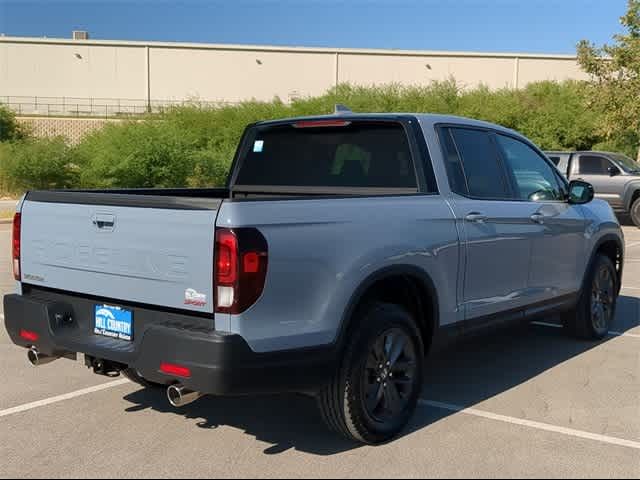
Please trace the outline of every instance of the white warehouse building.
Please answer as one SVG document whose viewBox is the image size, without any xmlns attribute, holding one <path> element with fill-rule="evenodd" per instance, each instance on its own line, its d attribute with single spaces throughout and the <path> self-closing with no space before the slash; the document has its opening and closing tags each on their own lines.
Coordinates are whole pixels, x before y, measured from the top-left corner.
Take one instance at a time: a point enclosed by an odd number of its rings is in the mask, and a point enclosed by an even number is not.
<svg viewBox="0 0 640 480">
<path fill-rule="evenodd" d="M 105 107 L 107 111 L 143 110 L 151 106 L 191 100 L 234 103 L 249 99 L 268 100 L 278 97 L 286 102 L 294 98 L 319 95 L 341 82 L 362 85 L 396 83 L 406 85 L 424 84 L 453 77 L 463 86 L 471 87 L 483 84 L 491 88 L 520 88 L 531 82 L 546 80 L 586 79 L 573 55 L 554 55 L 355 49 L 279 47 L 232 45 L 0 37 L 0 103 L 6 103 L 22 113 L 63 113 L 75 110 L 79 113 Z"/>
</svg>

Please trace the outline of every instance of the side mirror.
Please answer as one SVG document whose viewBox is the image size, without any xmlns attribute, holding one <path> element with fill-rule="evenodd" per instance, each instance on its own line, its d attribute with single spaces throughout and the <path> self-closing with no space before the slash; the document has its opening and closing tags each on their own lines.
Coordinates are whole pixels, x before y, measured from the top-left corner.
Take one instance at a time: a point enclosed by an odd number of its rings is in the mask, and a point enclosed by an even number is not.
<svg viewBox="0 0 640 480">
<path fill-rule="evenodd" d="M 621 173 L 620 169 L 616 166 L 609 166 L 607 170 L 608 170 L 610 176 L 613 177 L 621 174 Z"/>
<path fill-rule="evenodd" d="M 569 189 L 569 203 L 576 205 L 587 204 L 593 200 L 595 195 L 594 190 L 592 185 L 583 181 L 575 180 L 570 182 Z"/>
</svg>

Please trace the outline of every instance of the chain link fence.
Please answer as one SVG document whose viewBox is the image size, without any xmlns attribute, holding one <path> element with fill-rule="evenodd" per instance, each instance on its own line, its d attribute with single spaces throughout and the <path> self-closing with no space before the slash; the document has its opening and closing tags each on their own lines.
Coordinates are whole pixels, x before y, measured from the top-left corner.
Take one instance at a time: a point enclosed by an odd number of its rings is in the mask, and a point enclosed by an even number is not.
<svg viewBox="0 0 640 480">
<path fill-rule="evenodd" d="M 61 116 L 95 118 L 118 118 L 143 115 L 149 113 L 159 113 L 168 108 L 176 106 L 192 105 L 202 108 L 212 108 L 237 104 L 233 102 L 218 102 L 194 100 L 177 101 L 173 100 L 153 100 L 149 102 L 144 99 L 122 99 L 59 97 L 15 96 L 0 96 L 0 105 L 6 106 L 18 115 L 35 116 Z"/>
</svg>

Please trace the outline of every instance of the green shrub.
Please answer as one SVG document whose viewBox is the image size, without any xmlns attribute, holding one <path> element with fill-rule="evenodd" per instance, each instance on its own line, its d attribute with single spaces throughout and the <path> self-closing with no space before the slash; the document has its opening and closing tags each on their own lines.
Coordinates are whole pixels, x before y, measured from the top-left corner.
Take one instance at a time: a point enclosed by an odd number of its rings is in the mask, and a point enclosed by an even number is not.
<svg viewBox="0 0 640 480">
<path fill-rule="evenodd" d="M 155 121 L 146 121 L 142 122 L 129 122 L 119 125 L 108 125 L 102 130 L 87 137 L 76 149 L 76 154 L 84 167 L 81 172 L 81 186 L 97 188 L 130 187 L 165 187 L 185 184 L 188 173 L 187 144 L 183 138 L 168 131 Z"/>
<path fill-rule="evenodd" d="M 284 113 L 286 107 L 272 103 L 249 102 L 238 106 L 215 109 L 203 109 L 193 106 L 171 108 L 161 115 L 150 117 L 145 120 L 111 124 L 85 138 L 77 147 L 77 154 L 84 166 L 81 176 L 81 184 L 86 187 L 112 188 L 117 187 L 151 187 L 218 186 L 223 185 L 238 142 L 247 124 L 265 118 L 275 118 Z"/>
<path fill-rule="evenodd" d="M 268 102 L 253 101 L 213 109 L 201 108 L 196 104 L 168 109 L 160 115 L 151 116 L 142 121 L 113 124 L 85 138 L 76 150 L 83 166 L 81 182 L 84 187 L 162 187 L 185 186 L 199 187 L 223 185 L 238 142 L 246 125 L 256 121 L 295 116 L 330 114 L 336 103 L 344 103 L 357 112 L 426 112 L 462 115 L 494 122 L 520 131 L 546 149 L 588 149 L 602 140 L 596 129 L 599 113 L 587 108 L 583 84 L 576 82 L 540 82 L 518 91 L 507 89 L 492 91 L 485 87 L 468 90 L 461 89 L 454 79 L 425 86 L 406 87 L 401 85 L 365 86 L 341 85 L 318 97 L 298 99 L 287 106 L 278 99 Z"/>
<path fill-rule="evenodd" d="M 0 106 L 0 142 L 7 141 L 20 140 L 26 136 L 26 131 L 17 121 L 13 112 L 4 106 Z"/>
<path fill-rule="evenodd" d="M 331 113 L 336 103 L 346 104 L 356 112 L 427 112 L 460 115 L 491 121 L 522 132 L 544 149 L 590 149 L 603 143 L 603 138 L 598 127 L 603 113 L 587 106 L 585 84 L 578 82 L 543 82 L 532 84 L 521 90 L 504 89 L 493 91 L 485 87 L 462 89 L 454 79 L 423 86 L 407 87 L 399 85 L 366 86 L 341 85 L 318 97 L 300 99 L 286 105 L 277 98 L 270 102 L 253 101 L 217 108 L 202 108 L 197 104 L 167 109 L 161 114 L 150 115 L 139 120 L 112 124 L 86 137 L 77 147 L 69 148 L 62 140 L 12 142 L 0 149 L 0 182 L 12 188 L 78 186 L 89 188 L 144 187 L 202 187 L 223 185 L 239 140 L 246 125 L 260 120 Z M 630 153 L 637 147 L 638 136 L 611 139 L 605 147 Z"/>
<path fill-rule="evenodd" d="M 74 150 L 68 146 L 63 138 L 54 138 L 50 139 L 30 139 L 2 144 L 0 150 L 0 169 L 4 192 L 19 193 L 31 189 L 53 189 L 72 188 L 78 185 L 79 173 L 81 169 L 75 158 Z"/>
</svg>

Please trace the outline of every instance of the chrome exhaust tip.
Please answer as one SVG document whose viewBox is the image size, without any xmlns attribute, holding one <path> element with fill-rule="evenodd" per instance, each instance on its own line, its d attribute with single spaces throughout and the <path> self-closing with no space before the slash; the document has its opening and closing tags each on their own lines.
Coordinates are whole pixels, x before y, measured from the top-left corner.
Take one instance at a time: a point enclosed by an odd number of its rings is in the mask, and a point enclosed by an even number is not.
<svg viewBox="0 0 640 480">
<path fill-rule="evenodd" d="M 169 402 L 173 407 L 178 408 L 183 407 L 194 402 L 203 396 L 203 394 L 186 389 L 183 385 L 173 385 L 168 387 L 167 392 L 167 397 Z"/>
<path fill-rule="evenodd" d="M 38 350 L 34 346 L 28 352 L 27 356 L 30 364 L 34 367 L 41 366 L 58 360 L 58 357 L 53 357 L 40 354 Z"/>
</svg>

